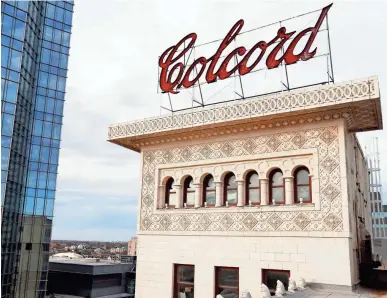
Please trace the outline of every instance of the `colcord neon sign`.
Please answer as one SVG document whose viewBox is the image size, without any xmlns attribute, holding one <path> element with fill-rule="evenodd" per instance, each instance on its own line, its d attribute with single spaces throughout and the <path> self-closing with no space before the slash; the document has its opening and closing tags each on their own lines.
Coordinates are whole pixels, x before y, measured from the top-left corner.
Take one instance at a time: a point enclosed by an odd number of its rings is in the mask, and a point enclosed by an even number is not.
<svg viewBox="0 0 387 298">
<path fill-rule="evenodd" d="M 214 55 L 209 58 L 201 57 L 195 60 L 187 69 L 183 62 L 178 62 L 194 45 L 198 35 L 194 33 L 189 34 L 182 39 L 175 45 L 168 48 L 161 56 L 159 60 L 159 65 L 161 69 L 159 83 L 162 91 L 174 94 L 178 93 L 177 89 L 184 88 L 189 88 L 197 83 L 207 68 L 205 76 L 207 83 L 215 82 L 218 79 L 222 80 L 227 78 L 237 71 L 241 75 L 245 75 L 252 71 L 261 61 L 269 47 L 276 44 L 272 50 L 268 55 L 266 61 L 266 65 L 268 69 L 276 68 L 283 62 L 286 64 L 293 64 L 300 60 L 306 61 L 316 55 L 317 48 L 310 50 L 314 40 L 332 4 L 323 9 L 314 27 L 310 27 L 302 31 L 296 36 L 292 40 L 282 56 L 277 58 L 278 53 L 284 46 L 287 41 L 294 35 L 296 31 L 287 33 L 286 27 L 281 27 L 278 31 L 276 36 L 270 42 L 260 41 L 253 46 L 249 51 L 243 46 L 235 48 L 228 54 L 215 72 L 215 67 L 223 52 L 232 42 L 241 31 L 244 24 L 244 20 L 239 20 L 231 29 L 225 37 Z M 309 38 L 304 48 L 299 54 L 295 54 L 294 50 L 301 38 L 305 36 L 308 32 L 310 34 Z M 230 70 L 226 70 L 230 61 L 235 55 L 243 57 L 237 65 Z M 248 61 L 256 50 L 260 50 L 259 56 L 253 61 Z M 201 68 L 192 79 L 191 74 L 195 67 Z M 178 49 L 187 43 L 187 46 L 177 53 Z"/>
</svg>

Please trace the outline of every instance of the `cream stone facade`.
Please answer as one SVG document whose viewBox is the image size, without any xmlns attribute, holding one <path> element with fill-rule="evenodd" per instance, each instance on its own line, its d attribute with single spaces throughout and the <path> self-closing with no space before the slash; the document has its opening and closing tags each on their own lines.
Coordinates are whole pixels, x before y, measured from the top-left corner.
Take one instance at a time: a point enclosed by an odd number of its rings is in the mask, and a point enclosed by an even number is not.
<svg viewBox="0 0 387 298">
<path fill-rule="evenodd" d="M 254 298 L 260 296 L 263 269 L 288 270 L 293 279 L 304 278 L 307 282 L 351 287 L 359 282 L 359 264 L 364 256 L 364 244 L 371 227 L 369 196 L 368 172 L 362 151 L 354 132 L 382 128 L 379 91 L 377 78 L 373 77 L 354 81 L 254 98 L 207 108 L 199 108 L 175 115 L 113 125 L 109 129 L 109 141 L 141 153 L 141 194 L 139 199 L 136 297 L 174 297 L 174 264 L 194 265 L 194 297 L 215 297 L 215 266 L 239 267 L 239 294 L 248 290 Z M 309 172 L 311 202 L 304 203 L 295 197 L 295 171 L 304 166 Z M 246 177 L 252 170 L 259 175 L 260 205 L 250 205 L 246 199 Z M 284 204 L 278 204 L 271 202 L 271 174 L 274 169 L 281 169 L 283 176 Z M 229 172 L 235 175 L 237 187 L 237 204 L 229 206 L 224 197 L 224 179 Z M 215 186 L 215 206 L 207 206 L 204 202 L 203 180 L 208 174 L 212 175 Z M 184 180 L 192 176 L 194 188 L 194 205 L 184 206 Z M 172 209 L 166 204 L 166 182 L 173 178 L 177 200 Z"/>
</svg>

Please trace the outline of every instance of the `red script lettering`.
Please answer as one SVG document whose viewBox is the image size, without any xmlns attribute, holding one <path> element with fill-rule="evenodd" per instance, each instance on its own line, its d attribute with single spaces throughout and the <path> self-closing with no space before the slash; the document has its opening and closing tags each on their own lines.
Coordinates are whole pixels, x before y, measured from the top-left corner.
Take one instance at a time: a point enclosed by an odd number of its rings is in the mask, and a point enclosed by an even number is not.
<svg viewBox="0 0 387 298">
<path fill-rule="evenodd" d="M 241 31 L 244 24 L 244 20 L 238 20 L 227 34 L 221 43 L 215 54 L 211 58 L 200 57 L 193 62 L 186 70 L 186 65 L 179 60 L 193 48 L 197 38 L 197 34 L 193 33 L 189 34 L 182 39 L 175 45 L 168 48 L 159 58 L 159 66 L 161 69 L 159 81 L 160 87 L 163 92 L 168 92 L 174 94 L 178 93 L 180 88 L 188 88 L 196 84 L 207 68 L 205 76 L 207 83 L 215 82 L 218 79 L 222 80 L 227 78 L 237 71 L 241 75 L 245 75 L 252 71 L 259 63 L 265 55 L 268 48 L 272 45 L 276 44 L 266 58 L 266 65 L 268 69 L 276 68 L 283 62 L 286 64 L 293 64 L 301 60 L 305 61 L 314 57 L 317 51 L 317 47 L 311 51 L 311 47 L 328 12 L 332 4 L 323 8 L 315 26 L 303 30 L 294 37 L 295 31 L 287 33 L 285 27 L 281 27 L 277 32 L 277 34 L 270 42 L 260 41 L 257 43 L 248 51 L 244 46 L 238 47 L 231 51 L 224 59 L 217 70 L 215 72 L 215 67 L 225 49 L 232 43 Z M 295 54 L 294 51 L 298 43 L 307 33 L 310 33 L 307 43 L 300 53 Z M 230 61 L 236 56 L 240 57 L 239 63 L 230 70 L 227 68 Z M 284 53 L 281 57 L 277 57 L 285 44 L 290 38 L 293 38 L 288 47 L 282 52 Z M 261 51 L 258 56 L 254 61 L 249 61 L 250 57 L 257 51 Z M 192 73 L 195 68 L 196 74 Z M 184 47 L 179 51 L 182 46 Z"/>
</svg>

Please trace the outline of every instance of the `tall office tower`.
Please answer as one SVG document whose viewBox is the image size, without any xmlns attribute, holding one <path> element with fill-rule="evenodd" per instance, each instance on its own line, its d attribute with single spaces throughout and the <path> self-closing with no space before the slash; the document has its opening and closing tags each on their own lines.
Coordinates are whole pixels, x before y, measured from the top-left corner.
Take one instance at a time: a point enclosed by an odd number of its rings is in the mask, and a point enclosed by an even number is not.
<svg viewBox="0 0 387 298">
<path fill-rule="evenodd" d="M 383 238 L 387 239 L 387 228 L 384 224 L 384 211 L 382 193 L 381 173 L 380 162 L 380 156 L 379 149 L 378 138 L 373 138 L 372 141 L 367 148 L 367 160 L 369 171 L 369 176 L 371 199 L 372 225 L 372 236 L 374 244 L 376 240 Z"/>
<path fill-rule="evenodd" d="M 372 220 L 372 243 L 373 253 L 381 256 L 385 261 L 387 258 L 387 205 L 383 205 L 383 196 L 381 175 L 380 158 L 378 138 L 373 138 L 372 141 L 367 148 L 367 159 L 369 171 L 369 177 Z"/>
<path fill-rule="evenodd" d="M 1 195 L 2 199 L 1 220 L 1 297 L 45 297 L 49 251 L 55 194 L 62 121 L 73 9 L 73 1 L 1 1 L 2 34 L 1 73 L 2 80 L 1 109 L 2 120 L 1 135 L 2 157 Z"/>
</svg>

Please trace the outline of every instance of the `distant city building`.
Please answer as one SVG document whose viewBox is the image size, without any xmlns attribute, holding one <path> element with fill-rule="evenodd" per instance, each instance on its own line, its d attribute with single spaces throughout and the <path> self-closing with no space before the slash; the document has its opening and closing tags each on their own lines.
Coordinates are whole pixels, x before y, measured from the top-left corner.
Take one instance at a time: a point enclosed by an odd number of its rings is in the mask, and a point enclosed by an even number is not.
<svg viewBox="0 0 387 298">
<path fill-rule="evenodd" d="M 132 237 L 130 241 L 128 243 L 128 247 L 127 252 L 128 250 L 128 255 L 132 256 L 136 256 L 137 254 L 137 237 Z"/>
<path fill-rule="evenodd" d="M 65 94 L 73 10 L 73 1 L 1 1 L 1 76 L 2 80 L 1 89 L 1 197 L 1 297 L 21 297 L 26 298 L 45 297 L 52 222 L 54 205 Z"/>
<path fill-rule="evenodd" d="M 117 247 L 115 248 L 111 248 L 110 251 L 112 253 L 121 253 L 126 249 L 122 247 Z"/>
<path fill-rule="evenodd" d="M 373 228 L 375 235 L 373 242 L 374 254 L 378 254 L 378 255 L 382 256 L 383 260 L 387 260 L 387 205 L 381 205 L 374 209 L 374 210 L 372 218 L 373 222 Z"/>
<path fill-rule="evenodd" d="M 374 194 L 374 202 L 371 203 L 372 215 L 372 222 L 374 239 L 387 239 L 387 205 L 383 205 L 382 202 L 381 194 L 379 192 Z"/>
<path fill-rule="evenodd" d="M 66 295 L 71 295 L 79 297 L 87 297 L 92 298 L 105 297 L 103 298 L 113 297 L 117 298 L 134 297 L 135 289 L 135 275 L 136 261 L 122 263 L 118 262 L 110 262 L 98 259 L 59 260 L 51 258 L 49 268 L 47 294 Z"/>
<path fill-rule="evenodd" d="M 387 205 L 383 205 L 380 160 L 378 138 L 373 138 L 371 143 L 367 151 L 367 160 L 369 171 L 370 198 L 372 217 L 372 243 L 373 253 L 377 255 L 382 256 L 384 260 L 387 260 Z"/>
<path fill-rule="evenodd" d="M 105 252 L 105 250 L 101 248 L 98 248 L 94 249 L 94 252 L 98 254 L 101 254 Z"/>
</svg>

